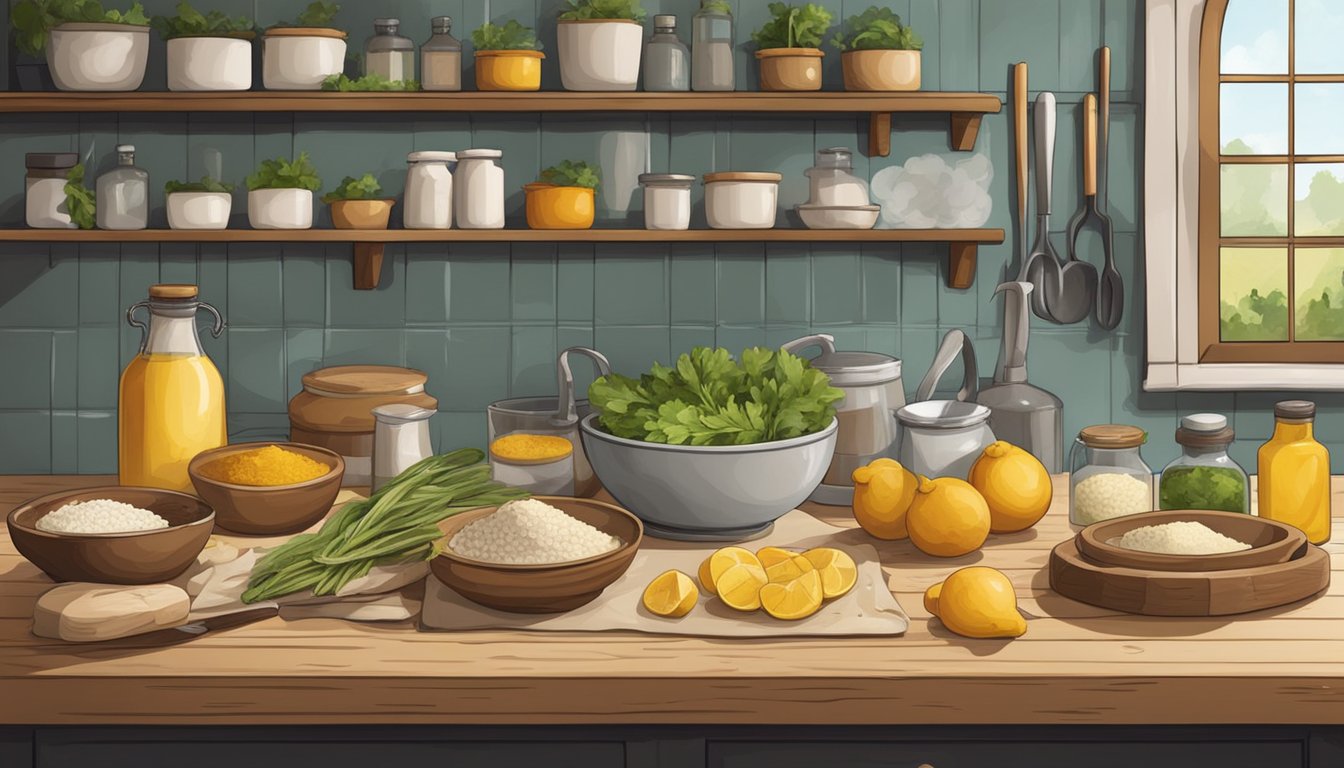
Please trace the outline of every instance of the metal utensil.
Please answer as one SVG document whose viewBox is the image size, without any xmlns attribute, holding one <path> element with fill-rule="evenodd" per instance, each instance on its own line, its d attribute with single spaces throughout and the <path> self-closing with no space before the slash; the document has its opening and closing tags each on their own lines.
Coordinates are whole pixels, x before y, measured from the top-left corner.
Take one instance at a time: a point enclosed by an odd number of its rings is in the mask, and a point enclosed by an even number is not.
<svg viewBox="0 0 1344 768">
<path fill-rule="evenodd" d="M 1107 206 L 1108 156 L 1110 97 L 1111 54 L 1109 47 L 1102 47 L 1099 56 L 1099 91 L 1100 95 L 1099 134 L 1097 145 L 1097 192 L 1098 208 L 1107 224 L 1105 247 L 1105 262 L 1098 286 L 1096 305 L 1096 316 L 1098 324 L 1104 329 L 1114 329 L 1121 321 L 1124 309 L 1124 288 L 1122 275 L 1115 266 L 1109 217 L 1105 213 Z"/>
<path fill-rule="evenodd" d="M 1068 226 L 1068 262 L 1062 270 L 1062 292 L 1051 304 L 1051 310 L 1060 323 L 1076 323 L 1086 318 L 1094 305 L 1098 279 L 1096 267 L 1078 258 L 1078 241 L 1085 226 L 1091 221 L 1095 222 L 1106 252 L 1110 252 L 1111 224 L 1097 207 L 1096 150 L 1096 97 L 1089 93 L 1083 99 L 1083 135 L 1084 203 L 1071 219 Z"/>
<path fill-rule="evenodd" d="M 1023 264 L 1026 282 L 1031 282 L 1038 289 L 1031 296 L 1032 309 L 1041 318 L 1057 322 L 1050 303 L 1062 292 L 1061 273 L 1062 263 L 1049 238 L 1049 219 L 1051 211 L 1052 180 L 1056 122 L 1056 101 L 1053 93 L 1041 91 L 1034 103 L 1036 157 L 1037 217 L 1036 237 L 1030 253 Z"/>
</svg>

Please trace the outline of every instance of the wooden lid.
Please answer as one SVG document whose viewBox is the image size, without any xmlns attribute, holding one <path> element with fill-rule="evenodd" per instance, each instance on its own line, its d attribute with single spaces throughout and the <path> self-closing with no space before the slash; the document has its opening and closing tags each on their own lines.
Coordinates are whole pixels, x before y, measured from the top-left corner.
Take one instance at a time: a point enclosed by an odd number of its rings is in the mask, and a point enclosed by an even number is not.
<svg viewBox="0 0 1344 768">
<path fill-rule="evenodd" d="M 716 172 L 704 174 L 704 183 L 741 181 L 760 182 L 772 182 L 777 183 L 782 180 L 782 174 L 771 172 L 738 172 L 729 171 L 725 172 Z"/>
<path fill-rule="evenodd" d="M 1139 447 L 1146 442 L 1146 432 L 1138 427 L 1115 424 L 1088 426 L 1079 432 L 1079 439 L 1090 448 L 1118 449 Z"/>
<path fill-rule="evenodd" d="M 774 48 L 757 50 L 755 53 L 756 58 L 761 59 L 779 57 L 802 57 L 821 58 L 825 55 L 821 49 L 813 48 L 793 47 L 795 48 Z"/>
<path fill-rule="evenodd" d="M 340 39 L 347 39 L 347 33 L 339 29 L 310 27 L 275 27 L 268 29 L 264 32 L 264 37 L 318 37 Z"/>
<path fill-rule="evenodd" d="M 302 378 L 303 387 L 314 394 L 355 395 L 353 396 L 412 394 L 424 391 L 427 375 L 421 371 L 393 366 L 354 365 L 324 368 L 307 373 Z"/>
<path fill-rule="evenodd" d="M 198 295 L 198 286 L 188 284 L 158 284 L 149 287 L 149 298 L 154 299 L 195 299 Z"/>
<path fill-rule="evenodd" d="M 524 49 L 505 49 L 503 50 L 482 50 L 476 51 L 474 55 L 478 58 L 499 57 L 512 57 L 533 58 L 542 59 L 546 58 L 544 52 L 536 50 Z"/>
</svg>

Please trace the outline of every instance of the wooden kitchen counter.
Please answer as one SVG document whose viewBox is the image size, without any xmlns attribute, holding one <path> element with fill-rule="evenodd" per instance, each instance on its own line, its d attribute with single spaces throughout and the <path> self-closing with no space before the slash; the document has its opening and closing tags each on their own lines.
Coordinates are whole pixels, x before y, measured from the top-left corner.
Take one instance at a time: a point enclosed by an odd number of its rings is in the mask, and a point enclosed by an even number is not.
<svg viewBox="0 0 1344 768">
<path fill-rule="evenodd" d="M 908 542 L 878 542 L 856 530 L 847 537 L 878 546 L 893 591 L 913 620 L 905 637 L 873 639 L 706 640 L 627 633 L 417 632 L 412 624 L 360 624 L 334 620 L 264 621 L 191 638 L 175 631 L 87 646 L 42 639 L 29 634 L 34 601 L 52 582 L 16 553 L 6 533 L 0 533 L 0 724 L 146 723 L 159 724 L 401 723 L 406 724 L 1052 724 L 1344 724 L 1344 578 L 1314 601 L 1242 617 L 1188 619 L 1127 616 L 1073 602 L 1049 592 L 1046 568 L 1050 547 L 1069 536 L 1066 478 L 1057 477 L 1055 505 L 1034 531 L 990 538 L 982 552 L 949 561 L 922 555 Z M 926 586 L 971 563 L 997 567 L 1012 578 L 1029 621 L 1027 635 L 1012 641 L 963 639 L 930 622 L 920 600 Z M 106 483 L 106 477 L 7 477 L 0 477 L 0 512 L 43 492 Z M 845 510 L 831 509 L 818 515 L 851 528 Z M 1330 543 L 1336 571 L 1344 566 L 1344 543 Z M 1335 478 L 1335 510 L 1344 510 L 1344 481 Z"/>
</svg>

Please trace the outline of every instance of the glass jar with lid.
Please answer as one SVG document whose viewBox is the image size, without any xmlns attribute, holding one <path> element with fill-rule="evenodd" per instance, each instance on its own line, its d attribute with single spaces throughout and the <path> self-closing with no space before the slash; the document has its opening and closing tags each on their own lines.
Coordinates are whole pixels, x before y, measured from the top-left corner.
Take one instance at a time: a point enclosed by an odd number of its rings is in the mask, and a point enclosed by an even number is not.
<svg viewBox="0 0 1344 768">
<path fill-rule="evenodd" d="M 1234 438 L 1234 432 L 1223 415 L 1203 413 L 1184 417 L 1175 435 L 1176 442 L 1182 446 L 1182 454 L 1163 469 L 1158 485 L 1158 505 L 1160 509 L 1194 509 L 1249 513 L 1249 480 L 1246 471 L 1228 455 L 1227 450 Z"/>
<path fill-rule="evenodd" d="M 449 151 L 418 151 L 408 154 L 408 166 L 403 205 L 403 224 L 406 229 L 448 229 L 452 227 L 453 204 L 453 176 L 448 164 L 457 162 L 456 153 Z"/>
<path fill-rule="evenodd" d="M 734 43 L 733 20 L 730 4 L 721 0 L 702 0 L 701 7 L 692 17 L 691 88 L 695 91 L 733 91 L 735 87 L 733 49 Z"/>
<path fill-rule="evenodd" d="M 366 41 L 365 48 L 364 75 L 378 75 L 390 81 L 415 80 L 415 45 L 413 41 L 399 34 L 400 19 L 390 18 L 374 20 L 375 34 Z"/>
<path fill-rule="evenodd" d="M 810 183 L 810 197 L 807 204 L 817 206 L 869 206 L 869 190 L 867 182 L 853 173 L 852 150 L 841 147 L 834 147 L 817 151 L 815 165 L 805 171 Z"/>
<path fill-rule="evenodd" d="M 96 223 L 99 229 L 116 230 L 137 230 L 146 229 L 148 222 L 149 173 L 135 165 L 135 149 L 134 145 L 117 145 L 118 166 L 99 176 L 96 182 Z"/>
<path fill-rule="evenodd" d="M 448 16 L 439 16 L 432 19 L 432 35 L 421 47 L 421 57 L 420 80 L 422 89 L 426 91 L 461 91 L 461 42 L 451 34 L 453 19 Z"/>
<path fill-rule="evenodd" d="M 1087 427 L 1080 431 L 1071 453 L 1070 500 L 1070 523 L 1083 526 L 1116 517 L 1151 511 L 1153 503 L 1153 473 L 1142 457 L 1140 450 L 1147 436 L 1141 428 L 1126 425 L 1108 424 Z"/>
<path fill-rule="evenodd" d="M 28 153 L 26 157 L 25 194 L 25 215 L 27 226 L 34 228 L 72 228 L 76 227 L 69 214 L 65 189 L 69 173 L 78 161 L 77 153 L 60 152 L 56 153 Z"/>
<path fill-rule="evenodd" d="M 504 171 L 500 163 L 503 151 L 495 149 L 469 149 L 456 152 L 458 163 L 455 175 L 454 215 L 458 227 L 464 229 L 499 229 L 505 227 L 504 182 Z"/>
<path fill-rule="evenodd" d="M 655 32 L 646 44 L 643 59 L 644 90 L 653 92 L 688 91 L 690 82 L 690 56 L 687 48 L 678 37 L 676 29 L 676 15 L 654 15 Z"/>
</svg>

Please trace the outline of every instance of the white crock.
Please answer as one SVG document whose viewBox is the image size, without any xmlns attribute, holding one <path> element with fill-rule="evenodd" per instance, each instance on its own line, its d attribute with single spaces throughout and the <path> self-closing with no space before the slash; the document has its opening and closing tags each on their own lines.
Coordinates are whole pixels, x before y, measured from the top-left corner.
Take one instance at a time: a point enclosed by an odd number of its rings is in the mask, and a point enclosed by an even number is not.
<svg viewBox="0 0 1344 768">
<path fill-rule="evenodd" d="M 46 56 L 54 83 L 61 91 L 132 91 L 139 88 L 144 78 L 149 48 L 149 27 L 108 23 L 65 23 L 52 28 L 46 47 Z"/>
<path fill-rule="evenodd" d="M 292 36 L 268 35 L 263 38 L 263 86 L 270 90 L 320 90 L 322 83 L 326 78 L 344 71 L 347 44 L 344 39 L 326 36 Z"/>
<path fill-rule="evenodd" d="M 175 230 L 221 230 L 227 228 L 231 212 L 232 194 L 225 192 L 175 192 L 167 195 L 166 202 L 169 227 Z"/>
<path fill-rule="evenodd" d="M 185 37 L 167 40 L 167 84 L 170 91 L 245 91 L 252 87 L 252 45 L 250 40 L 224 37 Z"/>
<path fill-rule="evenodd" d="M 955 400 L 929 400 L 912 403 L 897 410 L 896 415 L 901 428 L 899 460 L 910 472 L 932 478 L 947 477 L 966 479 L 972 466 L 986 447 L 996 440 L 987 422 L 990 412 L 986 406 Z"/>
<path fill-rule="evenodd" d="M 306 189 L 264 189 L 250 191 L 248 197 L 248 216 L 250 225 L 255 229 L 308 229 L 312 227 L 314 198 L 313 192 Z"/>
<path fill-rule="evenodd" d="M 587 20 L 583 21 L 560 21 L 557 26 L 557 41 L 563 89 L 573 91 L 635 91 L 638 81 L 643 43 L 643 26 L 635 22 L 623 20 Z"/>
</svg>

